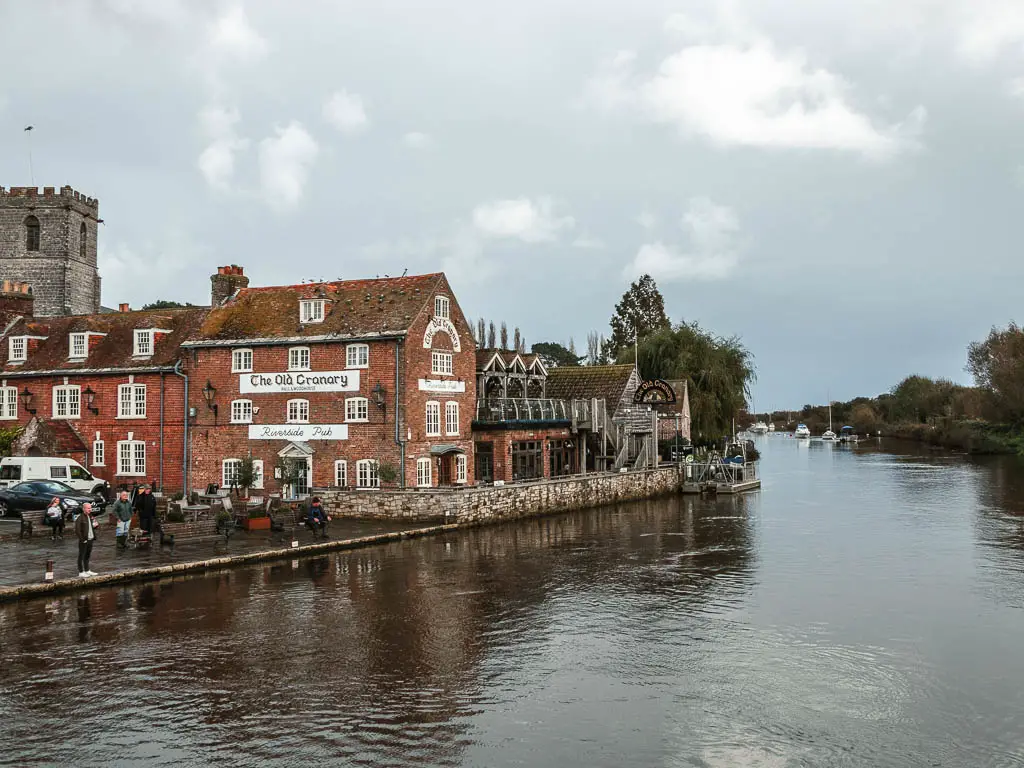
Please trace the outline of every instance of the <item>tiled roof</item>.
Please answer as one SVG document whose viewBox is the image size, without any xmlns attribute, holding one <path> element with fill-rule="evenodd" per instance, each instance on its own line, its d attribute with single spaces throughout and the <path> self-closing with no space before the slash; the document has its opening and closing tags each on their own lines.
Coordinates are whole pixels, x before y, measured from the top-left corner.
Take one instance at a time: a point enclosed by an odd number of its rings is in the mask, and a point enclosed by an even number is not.
<svg viewBox="0 0 1024 768">
<path fill-rule="evenodd" d="M 449 294 L 442 272 L 425 275 L 280 286 L 244 288 L 224 305 L 212 309 L 193 341 L 331 336 L 353 337 L 383 335 L 406 331 L 420 312 L 429 307 L 432 312 L 432 300 L 438 289 Z M 322 299 L 326 300 L 324 321 L 319 323 L 300 324 L 298 303 L 303 299 Z"/>
<path fill-rule="evenodd" d="M 604 366 L 560 366 L 549 370 L 546 387 L 547 397 L 555 399 L 588 399 L 593 398 L 604 399 L 609 409 L 614 409 L 622 397 L 626 389 L 634 369 L 634 365 L 606 365 Z"/>
<path fill-rule="evenodd" d="M 4 362 L 2 373 L 67 371 L 118 368 L 140 368 L 173 366 L 179 357 L 179 346 L 200 324 L 208 311 L 204 308 L 190 308 L 110 313 L 20 320 L 6 336 L 34 336 L 46 338 L 37 342 L 38 346 L 29 350 L 26 362 L 19 364 L 7 363 L 8 353 L 7 348 L 0 349 L 0 357 Z M 168 335 L 158 335 L 151 357 L 133 358 L 135 328 L 156 328 L 169 331 Z M 90 337 L 89 352 L 85 361 L 68 362 L 70 333 L 87 331 L 104 334 L 101 338 Z"/>
</svg>

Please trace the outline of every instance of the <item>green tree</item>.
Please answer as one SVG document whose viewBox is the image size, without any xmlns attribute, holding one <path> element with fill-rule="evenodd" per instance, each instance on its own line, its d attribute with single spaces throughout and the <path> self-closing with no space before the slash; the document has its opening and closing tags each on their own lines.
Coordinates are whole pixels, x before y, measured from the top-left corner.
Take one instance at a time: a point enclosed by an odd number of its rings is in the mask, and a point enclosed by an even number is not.
<svg viewBox="0 0 1024 768">
<path fill-rule="evenodd" d="M 1024 330 L 1012 321 L 1005 329 L 992 328 L 986 341 L 969 344 L 967 370 L 972 374 L 978 386 L 988 394 L 993 407 L 993 415 L 996 420 L 1017 424 L 1024 421 Z"/>
<path fill-rule="evenodd" d="M 531 352 L 539 356 L 543 364 L 549 368 L 563 366 L 576 366 L 580 365 L 583 358 L 579 357 L 571 350 L 559 343 L 555 342 L 534 343 L 531 348 Z"/>
<path fill-rule="evenodd" d="M 670 329 L 671 325 L 665 312 L 664 300 L 654 280 L 649 274 L 645 274 L 631 284 L 616 307 L 610 322 L 612 333 L 606 344 L 607 357 L 616 358 L 627 348 L 632 348 L 636 339 L 643 340 L 651 334 L 662 329 Z"/>
<path fill-rule="evenodd" d="M 176 308 L 181 308 L 191 307 L 196 306 L 190 303 L 181 303 L 176 301 L 166 300 L 158 300 L 142 307 L 142 310 L 154 310 Z"/>
</svg>

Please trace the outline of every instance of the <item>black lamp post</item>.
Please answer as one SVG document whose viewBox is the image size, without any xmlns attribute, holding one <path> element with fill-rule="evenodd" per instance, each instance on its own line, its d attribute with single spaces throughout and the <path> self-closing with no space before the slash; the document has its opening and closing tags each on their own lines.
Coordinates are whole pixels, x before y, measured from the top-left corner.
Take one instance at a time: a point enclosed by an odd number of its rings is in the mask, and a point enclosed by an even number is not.
<svg viewBox="0 0 1024 768">
<path fill-rule="evenodd" d="M 214 400 L 216 393 L 216 389 L 209 379 L 202 391 L 203 396 L 209 409 L 212 410 L 216 419 L 218 407 Z"/>
<path fill-rule="evenodd" d="M 32 406 L 34 398 L 34 393 L 29 390 L 26 386 L 20 395 L 22 406 L 26 412 L 35 415 L 36 411 Z"/>
<path fill-rule="evenodd" d="M 87 409 L 95 415 L 99 415 L 99 409 L 94 406 L 96 394 L 91 388 L 91 386 L 88 386 L 83 392 Z"/>
</svg>

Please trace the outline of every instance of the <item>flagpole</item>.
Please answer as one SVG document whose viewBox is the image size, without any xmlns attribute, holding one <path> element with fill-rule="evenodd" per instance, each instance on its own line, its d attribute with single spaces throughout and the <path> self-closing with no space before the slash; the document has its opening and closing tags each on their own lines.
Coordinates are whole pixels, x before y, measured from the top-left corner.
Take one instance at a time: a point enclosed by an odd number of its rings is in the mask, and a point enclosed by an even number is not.
<svg viewBox="0 0 1024 768">
<path fill-rule="evenodd" d="M 30 169 L 30 180 L 31 186 L 35 187 L 34 176 L 34 171 L 32 153 L 31 137 L 34 126 L 30 125 L 24 129 L 24 132 L 28 134 L 27 138 L 28 146 L 28 157 Z"/>
</svg>

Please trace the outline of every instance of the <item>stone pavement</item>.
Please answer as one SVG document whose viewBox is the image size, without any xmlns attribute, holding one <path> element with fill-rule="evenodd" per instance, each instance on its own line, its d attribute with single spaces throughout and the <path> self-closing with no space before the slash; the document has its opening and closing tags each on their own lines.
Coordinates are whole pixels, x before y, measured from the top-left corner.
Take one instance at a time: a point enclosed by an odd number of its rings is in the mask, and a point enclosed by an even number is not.
<svg viewBox="0 0 1024 768">
<path fill-rule="evenodd" d="M 236 531 L 226 544 L 222 538 L 217 540 L 183 541 L 172 547 L 153 546 L 147 549 L 117 551 L 115 544 L 114 529 L 104 518 L 93 550 L 90 569 L 99 574 L 105 574 L 290 547 L 291 531 L 278 532 L 264 531 Z M 40 533 L 38 526 L 34 538 L 25 540 L 17 539 L 21 523 L 16 520 L 0 520 L 0 587 L 15 586 L 42 582 L 47 560 L 54 560 L 54 580 L 77 578 L 77 542 L 71 524 L 67 526 L 63 541 L 51 542 L 48 529 Z M 329 528 L 330 540 L 350 539 L 407 529 L 415 526 L 384 521 L 333 520 Z M 322 541 L 303 527 L 296 531 L 300 547 Z"/>
</svg>

